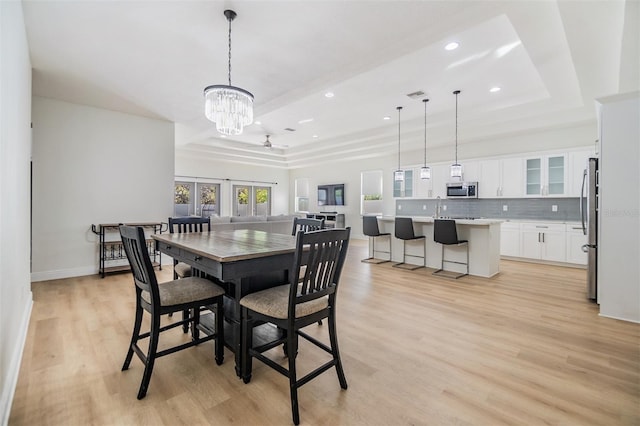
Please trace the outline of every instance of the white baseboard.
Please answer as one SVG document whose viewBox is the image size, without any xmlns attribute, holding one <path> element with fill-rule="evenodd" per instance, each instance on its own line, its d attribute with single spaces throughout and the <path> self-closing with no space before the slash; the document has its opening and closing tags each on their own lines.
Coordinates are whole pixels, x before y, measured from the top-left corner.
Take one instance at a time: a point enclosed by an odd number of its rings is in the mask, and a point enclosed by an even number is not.
<svg viewBox="0 0 640 426">
<path fill-rule="evenodd" d="M 26 340 L 33 302 L 32 292 L 24 308 L 22 317 L 18 324 L 18 336 L 17 341 L 13 348 L 13 353 L 11 353 L 5 380 L 0 398 L 0 411 L 2 414 L 1 425 L 7 426 L 17 383 L 25 344 Z"/>
<path fill-rule="evenodd" d="M 627 318 L 616 316 L 609 315 L 601 313 L 599 313 L 599 316 L 612 319 L 629 322 L 635 323 L 639 323 L 640 325 L 640 320 L 639 320 L 635 318 Z"/>
<path fill-rule="evenodd" d="M 31 281 L 35 282 L 51 280 L 68 278 L 81 276 L 94 275 L 98 273 L 97 267 L 93 266 L 84 266 L 86 267 L 71 268 L 67 269 L 57 270 L 38 272 L 31 272 Z"/>
</svg>

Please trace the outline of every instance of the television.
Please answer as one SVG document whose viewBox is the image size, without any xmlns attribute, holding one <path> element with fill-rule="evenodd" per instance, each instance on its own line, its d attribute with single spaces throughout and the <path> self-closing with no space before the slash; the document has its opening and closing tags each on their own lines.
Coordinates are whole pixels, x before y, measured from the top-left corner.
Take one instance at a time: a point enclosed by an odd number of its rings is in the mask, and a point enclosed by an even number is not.
<svg viewBox="0 0 640 426">
<path fill-rule="evenodd" d="M 318 206 L 341 206 L 345 205 L 344 184 L 333 184 L 331 185 L 318 185 L 317 194 Z"/>
</svg>

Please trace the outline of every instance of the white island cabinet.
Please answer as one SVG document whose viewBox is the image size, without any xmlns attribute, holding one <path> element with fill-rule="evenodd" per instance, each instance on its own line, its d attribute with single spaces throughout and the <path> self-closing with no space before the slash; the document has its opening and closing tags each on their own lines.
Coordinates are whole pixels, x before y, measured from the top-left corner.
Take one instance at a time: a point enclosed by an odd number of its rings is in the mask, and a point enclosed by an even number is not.
<svg viewBox="0 0 640 426">
<path fill-rule="evenodd" d="M 484 277 L 491 277 L 499 273 L 500 257 L 500 230 L 501 220 L 483 219 L 473 220 L 456 220 L 458 236 L 459 240 L 469 240 L 469 274 Z M 422 248 L 419 244 L 426 244 L 426 257 L 425 261 L 427 268 L 440 269 L 442 248 L 440 244 L 435 242 L 433 238 L 433 225 L 434 219 L 430 217 L 417 216 L 412 218 L 414 225 L 414 231 L 416 235 L 425 235 L 425 239 L 407 244 L 407 253 L 422 256 Z M 403 253 L 403 241 L 393 237 L 395 217 L 383 215 L 380 219 L 380 232 L 390 232 L 392 236 L 393 262 L 401 262 Z M 445 250 L 445 258 L 450 260 L 465 261 L 466 257 L 466 249 L 464 245 L 458 246 L 447 246 Z M 445 269 L 456 272 L 465 272 L 465 266 L 445 263 Z M 419 260 L 408 257 L 407 262 L 420 264 Z"/>
</svg>

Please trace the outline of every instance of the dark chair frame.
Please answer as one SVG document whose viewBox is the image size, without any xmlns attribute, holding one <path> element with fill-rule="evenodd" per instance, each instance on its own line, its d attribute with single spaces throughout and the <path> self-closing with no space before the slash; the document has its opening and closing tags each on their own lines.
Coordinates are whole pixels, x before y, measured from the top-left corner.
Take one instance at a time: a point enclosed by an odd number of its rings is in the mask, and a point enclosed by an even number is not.
<svg viewBox="0 0 640 426">
<path fill-rule="evenodd" d="M 295 217 L 293 223 L 292 233 L 291 235 L 295 236 L 298 231 L 308 232 L 320 230 L 325 228 L 325 219 L 319 219 L 303 218 Z"/>
<path fill-rule="evenodd" d="M 187 217 L 168 217 L 168 227 L 170 233 L 185 233 L 211 231 L 210 217 L 204 217 L 191 216 Z M 175 271 L 175 267 L 179 262 L 174 259 L 174 279 L 180 278 Z M 194 272 L 192 268 L 192 276 Z"/>
<path fill-rule="evenodd" d="M 363 234 L 369 237 L 369 239 L 372 243 L 372 256 L 361 260 L 362 262 L 376 264 L 386 263 L 392 261 L 392 242 L 391 233 L 382 233 L 379 231 L 378 220 L 377 216 L 365 215 L 363 218 Z M 379 253 L 385 253 L 389 255 L 389 259 L 379 259 L 375 258 L 376 249 L 375 248 L 375 242 L 377 237 L 389 236 L 389 252 L 378 250 Z"/>
<path fill-rule="evenodd" d="M 456 279 L 460 278 L 469 274 L 469 249 L 468 240 L 459 240 L 458 238 L 455 220 L 447 219 L 434 219 L 434 241 L 442 245 L 441 258 L 441 267 L 432 273 L 433 275 Z M 466 263 L 462 262 L 444 259 L 446 245 L 466 245 Z M 465 265 L 466 265 L 466 273 L 459 273 L 452 275 L 447 271 L 444 270 L 444 262 Z"/>
<path fill-rule="evenodd" d="M 337 228 L 305 233 L 301 232 L 297 233 L 293 267 L 291 277 L 299 277 L 302 266 L 307 266 L 301 282 L 294 278 L 290 279 L 288 302 L 288 314 L 285 320 L 253 311 L 243 306 L 241 318 L 242 324 L 243 347 L 241 372 L 244 383 L 249 383 L 252 375 L 252 357 L 257 359 L 289 378 L 293 423 L 299 425 L 298 389 L 325 371 L 335 366 L 341 388 L 347 390 L 347 383 L 341 362 L 336 331 L 336 299 L 339 280 L 346 256 L 351 228 Z M 297 377 L 295 360 L 298 353 L 298 335 L 332 355 L 332 359 L 301 378 Z M 257 347 L 253 347 L 253 327 L 267 321 L 276 325 L 284 331 L 282 338 Z M 329 319 L 328 324 L 330 347 L 305 333 L 301 329 L 325 318 Z M 326 308 L 306 316 L 295 318 L 296 306 L 323 297 L 328 297 L 328 304 Z M 262 354 L 284 343 L 285 352 L 288 356 L 288 369 Z"/>
<path fill-rule="evenodd" d="M 218 365 L 222 364 L 224 356 L 223 303 L 224 291 L 218 296 L 175 305 L 161 306 L 158 282 L 147 250 L 144 231 L 142 227 L 120 225 L 120 232 L 125 252 L 129 261 L 134 279 L 136 296 L 135 320 L 130 345 L 121 371 L 128 370 L 134 353 L 139 357 L 145 366 L 142 381 L 138 392 L 137 399 L 143 399 L 146 394 L 156 359 L 210 340 L 215 340 L 215 358 Z M 165 349 L 157 351 L 160 333 L 190 323 L 194 332 L 191 341 Z M 201 337 L 198 332 L 201 306 L 215 306 L 215 333 Z M 182 320 L 161 327 L 161 316 L 180 311 L 192 313 Z M 150 332 L 140 333 L 144 310 L 151 315 Z M 150 338 L 146 355 L 138 345 L 139 340 Z M 142 291 L 148 292 L 151 303 L 146 302 L 142 297 Z"/>
<path fill-rule="evenodd" d="M 425 236 L 421 235 L 415 235 L 413 225 L 413 220 L 408 217 L 395 217 L 395 223 L 394 230 L 396 238 L 403 240 L 403 257 L 402 261 L 391 266 L 409 270 L 415 270 L 421 268 L 426 267 L 426 251 Z M 422 246 L 423 250 L 423 256 L 421 256 L 406 254 L 406 245 L 407 241 L 414 241 L 416 240 L 423 240 Z M 406 257 L 415 257 L 423 259 L 423 265 L 406 264 Z"/>
</svg>

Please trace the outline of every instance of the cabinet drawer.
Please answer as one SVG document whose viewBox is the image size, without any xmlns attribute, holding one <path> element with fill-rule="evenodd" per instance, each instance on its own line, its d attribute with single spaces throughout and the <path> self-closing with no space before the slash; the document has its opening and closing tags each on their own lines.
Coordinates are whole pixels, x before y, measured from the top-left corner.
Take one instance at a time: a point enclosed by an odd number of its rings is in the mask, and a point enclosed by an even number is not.
<svg viewBox="0 0 640 426">
<path fill-rule="evenodd" d="M 522 231 L 547 232 L 560 232 L 564 233 L 566 228 L 566 224 L 546 223 L 521 223 Z"/>
<path fill-rule="evenodd" d="M 194 253 L 184 252 L 181 259 L 195 268 L 202 271 L 205 271 L 215 276 L 219 276 L 215 274 L 220 270 L 220 263 L 213 260 Z"/>
<path fill-rule="evenodd" d="M 181 251 L 179 248 L 175 247 L 170 244 L 163 242 L 158 242 L 158 249 L 162 252 L 167 254 L 170 256 L 175 257 L 179 257 L 181 253 Z"/>
</svg>

